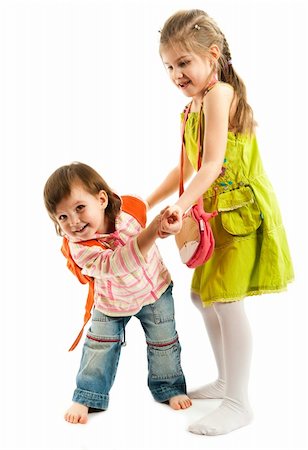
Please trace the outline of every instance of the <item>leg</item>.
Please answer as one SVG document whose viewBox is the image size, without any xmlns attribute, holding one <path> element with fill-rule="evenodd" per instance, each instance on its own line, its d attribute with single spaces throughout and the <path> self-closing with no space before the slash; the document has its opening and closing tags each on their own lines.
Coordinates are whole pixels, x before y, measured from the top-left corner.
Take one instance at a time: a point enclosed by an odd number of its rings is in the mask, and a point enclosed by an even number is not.
<svg viewBox="0 0 308 450">
<path fill-rule="evenodd" d="M 217 313 L 221 325 L 224 354 L 226 380 L 225 395 L 223 402 L 214 412 L 204 417 L 200 420 L 189 427 L 189 431 L 199 434 L 215 435 L 224 434 L 244 426 L 248 424 L 252 419 L 252 413 L 248 398 L 248 385 L 252 346 L 252 339 L 249 324 L 244 309 L 244 305 L 243 301 L 228 303 L 216 303 L 214 307 Z"/>
<path fill-rule="evenodd" d="M 205 308 L 203 306 L 200 297 L 196 294 L 192 292 L 191 296 L 193 303 L 200 312 L 204 321 L 210 341 L 215 358 L 218 370 L 218 379 L 212 383 L 203 386 L 189 393 L 189 397 L 193 399 L 219 399 L 224 397 L 225 387 L 225 371 L 223 349 L 222 335 L 221 328 L 216 310 L 213 306 Z"/>
<path fill-rule="evenodd" d="M 65 419 L 72 423 L 86 423 L 89 408 L 95 410 L 107 410 L 109 401 L 109 392 L 112 386 L 115 377 L 121 350 L 122 335 L 126 324 L 130 318 L 115 318 L 109 317 L 94 309 L 92 323 L 85 340 L 80 367 L 77 377 L 77 387 L 74 392 L 73 399 L 73 404 L 69 410 L 65 413 Z"/>
<path fill-rule="evenodd" d="M 144 306 L 136 316 L 140 321 L 144 330 L 148 347 L 147 349 L 149 373 L 148 376 L 148 385 L 155 400 L 161 402 L 168 402 L 173 409 L 184 409 L 192 405 L 186 394 L 186 385 L 185 380 L 181 366 L 180 357 L 181 348 L 178 340 L 178 336 L 175 328 L 173 299 L 172 294 L 172 285 L 165 292 L 154 304 Z"/>
</svg>

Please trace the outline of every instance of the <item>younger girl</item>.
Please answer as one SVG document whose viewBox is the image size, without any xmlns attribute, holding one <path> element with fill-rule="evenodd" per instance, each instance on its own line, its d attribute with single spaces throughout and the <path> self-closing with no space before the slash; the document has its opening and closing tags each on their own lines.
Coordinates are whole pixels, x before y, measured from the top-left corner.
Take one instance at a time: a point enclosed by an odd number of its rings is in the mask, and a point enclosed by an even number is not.
<svg viewBox="0 0 308 450">
<path fill-rule="evenodd" d="M 65 414 L 65 419 L 72 423 L 86 423 L 89 410 L 106 410 L 109 402 L 109 393 L 115 377 L 122 345 L 125 341 L 125 327 L 133 315 L 139 319 L 144 330 L 147 342 L 149 371 L 148 384 L 154 399 L 160 402 L 168 402 L 173 409 L 186 409 L 192 404 L 186 394 L 186 385 L 180 362 L 180 345 L 175 327 L 171 277 L 161 258 L 155 242 L 158 236 L 160 214 L 144 229 L 146 207 L 142 201 L 133 197 L 118 197 L 95 170 L 83 163 L 74 163 L 59 168 L 47 180 L 44 190 L 45 205 L 59 235 L 64 236 L 75 272 L 82 269 L 79 275 L 94 279 L 94 309 L 92 323 L 85 340 L 80 368 L 77 377 L 77 387 L 73 396 L 73 404 Z"/>
<path fill-rule="evenodd" d="M 248 296 L 282 291 L 293 278 L 293 271 L 287 241 L 275 195 L 263 168 L 254 131 L 253 113 L 247 102 L 245 85 L 235 71 L 226 38 L 216 24 L 204 11 L 198 10 L 179 11 L 167 20 L 161 32 L 160 43 L 160 55 L 174 85 L 186 96 L 191 98 L 184 136 L 186 149 L 184 165 L 184 180 L 188 179 L 197 168 L 199 123 L 201 128 L 202 166 L 174 206 L 168 208 L 162 216 L 162 232 L 171 226 L 174 219 L 181 216 L 203 194 L 205 211 L 218 210 L 218 215 L 210 221 L 216 242 L 214 255 L 208 262 L 195 270 L 192 282 L 192 298 L 203 317 L 218 367 L 218 380 L 191 393 L 191 398 L 223 398 L 221 405 L 215 411 L 192 424 L 188 429 L 193 433 L 211 435 L 224 434 L 248 424 L 252 418 L 252 412 L 248 397 L 248 385 L 252 345 L 251 332 L 244 310 L 243 297 Z M 168 175 L 162 183 L 147 199 L 151 208 L 178 189 L 180 168 L 179 164 Z"/>
</svg>

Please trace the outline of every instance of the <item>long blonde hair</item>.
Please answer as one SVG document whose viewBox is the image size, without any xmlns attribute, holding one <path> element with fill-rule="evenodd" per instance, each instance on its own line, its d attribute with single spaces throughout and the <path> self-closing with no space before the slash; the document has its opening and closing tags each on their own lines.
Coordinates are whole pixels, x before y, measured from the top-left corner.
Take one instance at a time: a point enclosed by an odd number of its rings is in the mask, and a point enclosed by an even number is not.
<svg viewBox="0 0 308 450">
<path fill-rule="evenodd" d="M 247 101 L 246 88 L 244 83 L 234 69 L 228 43 L 224 35 L 215 22 L 206 12 L 197 9 L 179 11 L 170 17 L 165 23 L 160 33 L 160 48 L 171 45 L 182 48 L 193 53 L 211 58 L 216 65 L 217 74 L 220 81 L 230 84 L 233 88 L 237 101 L 235 113 L 229 125 L 233 131 L 241 133 L 252 133 L 256 124 L 253 117 L 253 111 Z M 218 61 L 211 57 L 210 52 L 210 47 L 216 44 L 220 51 L 221 55 Z"/>
</svg>

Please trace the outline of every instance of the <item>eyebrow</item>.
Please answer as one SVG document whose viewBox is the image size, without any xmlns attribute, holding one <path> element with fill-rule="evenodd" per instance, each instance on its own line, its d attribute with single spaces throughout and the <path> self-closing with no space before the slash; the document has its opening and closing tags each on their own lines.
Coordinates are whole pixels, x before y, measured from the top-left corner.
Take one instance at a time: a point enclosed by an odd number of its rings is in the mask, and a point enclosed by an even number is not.
<svg viewBox="0 0 308 450">
<path fill-rule="evenodd" d="M 79 200 L 77 202 L 73 202 L 75 203 L 71 206 L 74 208 L 79 205 L 81 204 L 85 204 L 86 202 L 87 201 Z M 57 212 L 57 211 L 56 209 L 56 214 L 60 214 L 60 213 L 62 214 L 66 212 L 64 211 Z"/>
<path fill-rule="evenodd" d="M 181 56 L 175 60 L 175 63 L 179 62 L 180 60 L 191 56 L 192 55 L 187 54 L 185 55 L 183 55 Z M 170 63 L 166 61 L 164 61 L 164 65 L 169 65 Z"/>
</svg>

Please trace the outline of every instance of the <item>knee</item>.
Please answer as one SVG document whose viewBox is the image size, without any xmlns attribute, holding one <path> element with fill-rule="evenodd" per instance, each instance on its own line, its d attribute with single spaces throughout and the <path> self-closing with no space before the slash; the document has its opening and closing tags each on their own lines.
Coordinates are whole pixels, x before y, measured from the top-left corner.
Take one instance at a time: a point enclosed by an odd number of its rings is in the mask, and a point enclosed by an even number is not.
<svg viewBox="0 0 308 450">
<path fill-rule="evenodd" d="M 204 308 L 203 309 L 202 301 L 199 295 L 193 292 L 191 292 L 191 299 L 194 306 L 201 312 L 202 312 Z"/>
<path fill-rule="evenodd" d="M 228 319 L 239 317 L 244 314 L 244 304 L 243 300 L 238 300 L 240 301 L 226 302 L 218 302 L 214 304 L 214 308 L 216 313 L 220 320 L 230 320 Z"/>
<path fill-rule="evenodd" d="M 150 349 L 159 349 L 164 350 L 171 347 L 175 345 L 179 345 L 179 341 L 177 333 L 174 336 L 168 339 L 162 340 L 155 340 L 155 341 L 147 339 L 147 341 L 146 341 L 149 348 Z"/>
<path fill-rule="evenodd" d="M 113 350 L 122 344 L 122 339 L 120 335 L 110 336 L 97 335 L 88 330 L 85 341 L 84 346 L 89 349 L 95 350 L 96 351 L 101 350 L 105 352 L 108 352 Z"/>
<path fill-rule="evenodd" d="M 183 375 L 180 360 L 181 347 L 177 337 L 173 342 L 156 342 L 148 343 L 149 378 L 153 380 L 159 380 L 177 377 Z"/>
</svg>

